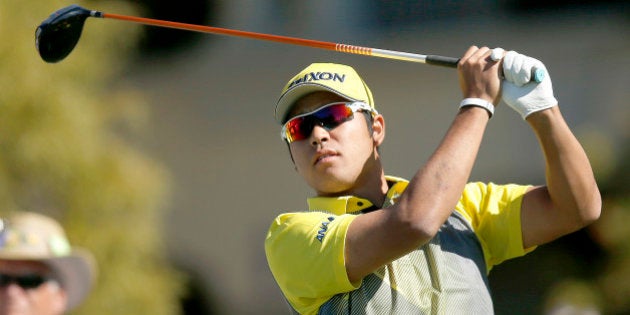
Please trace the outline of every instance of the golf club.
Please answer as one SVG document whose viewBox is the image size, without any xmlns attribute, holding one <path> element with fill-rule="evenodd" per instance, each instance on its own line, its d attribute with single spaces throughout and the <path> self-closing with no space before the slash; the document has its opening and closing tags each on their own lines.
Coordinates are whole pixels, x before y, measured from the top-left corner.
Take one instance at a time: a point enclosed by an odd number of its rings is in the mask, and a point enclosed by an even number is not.
<svg viewBox="0 0 630 315">
<path fill-rule="evenodd" d="M 76 45 L 81 35 L 85 21 L 88 17 L 105 18 L 127 21 L 147 25 L 200 32 L 240 37 L 277 42 L 329 50 L 346 53 L 393 59 L 456 68 L 459 59 L 455 58 L 436 55 L 426 55 L 366 47 L 291 37 L 220 28 L 145 18 L 105 13 L 98 11 L 86 9 L 78 5 L 74 4 L 58 10 L 52 14 L 37 27 L 35 37 L 36 48 L 43 60 L 49 63 L 59 62 L 69 55 Z M 535 69 L 532 74 L 532 78 L 537 82 L 541 82 L 545 74 L 543 69 Z"/>
</svg>

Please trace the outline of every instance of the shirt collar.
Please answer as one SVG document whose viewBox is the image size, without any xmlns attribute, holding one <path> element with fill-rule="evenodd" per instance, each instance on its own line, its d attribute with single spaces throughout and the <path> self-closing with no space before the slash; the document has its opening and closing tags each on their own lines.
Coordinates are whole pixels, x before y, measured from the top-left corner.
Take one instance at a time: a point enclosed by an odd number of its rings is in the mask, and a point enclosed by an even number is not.
<svg viewBox="0 0 630 315">
<path fill-rule="evenodd" d="M 312 197 L 307 199 L 308 206 L 310 211 L 322 211 L 331 213 L 336 215 L 340 215 L 348 213 L 356 213 L 374 206 L 369 200 L 353 196 L 340 196 L 338 197 Z M 388 207 L 396 203 L 398 199 L 407 186 L 408 181 L 404 179 L 392 176 L 385 176 L 390 188 L 387 193 L 384 204 L 379 207 L 383 208 Z"/>
</svg>

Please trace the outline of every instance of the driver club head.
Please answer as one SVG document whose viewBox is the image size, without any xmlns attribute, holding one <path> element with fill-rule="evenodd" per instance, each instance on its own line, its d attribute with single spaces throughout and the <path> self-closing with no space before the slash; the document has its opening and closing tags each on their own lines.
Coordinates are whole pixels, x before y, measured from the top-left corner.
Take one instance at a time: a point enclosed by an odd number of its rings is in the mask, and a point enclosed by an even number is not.
<svg viewBox="0 0 630 315">
<path fill-rule="evenodd" d="M 91 16 L 98 16 L 98 12 L 85 9 L 75 4 L 61 9 L 52 14 L 37 27 L 35 35 L 35 41 L 36 47 L 42 59 L 49 63 L 54 63 L 62 60 L 69 55 L 77 43 L 81 35 L 85 20 Z"/>
</svg>

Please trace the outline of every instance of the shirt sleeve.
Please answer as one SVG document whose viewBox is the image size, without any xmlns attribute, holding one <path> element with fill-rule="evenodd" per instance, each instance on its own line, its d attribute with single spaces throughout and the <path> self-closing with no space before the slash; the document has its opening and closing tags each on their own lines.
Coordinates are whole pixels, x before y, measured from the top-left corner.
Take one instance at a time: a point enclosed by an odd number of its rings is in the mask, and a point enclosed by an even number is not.
<svg viewBox="0 0 630 315">
<path fill-rule="evenodd" d="M 265 250 L 269 266 L 276 281 L 290 304 L 300 313 L 309 313 L 314 312 L 331 297 L 336 294 L 356 289 L 359 285 L 354 285 L 349 281 L 345 268 L 344 255 L 345 237 L 349 225 L 356 216 L 347 214 L 338 216 L 320 212 L 306 212 L 302 213 L 288 213 L 280 215 L 272 222 L 265 241 Z"/>
<path fill-rule="evenodd" d="M 522 256 L 536 248 L 523 248 L 521 219 L 521 207 L 522 199 L 529 186 L 511 184 L 507 185 L 477 183 L 468 183 L 456 208 L 456 210 L 468 218 L 483 248 L 486 265 L 488 270 L 506 260 Z"/>
</svg>

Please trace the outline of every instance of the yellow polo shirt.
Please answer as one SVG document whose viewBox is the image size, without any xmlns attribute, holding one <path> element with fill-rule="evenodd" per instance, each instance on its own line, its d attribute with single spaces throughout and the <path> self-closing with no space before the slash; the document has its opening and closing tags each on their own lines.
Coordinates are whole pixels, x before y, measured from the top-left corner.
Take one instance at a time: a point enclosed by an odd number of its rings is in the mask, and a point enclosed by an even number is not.
<svg viewBox="0 0 630 315">
<path fill-rule="evenodd" d="M 520 220 L 520 208 L 522 197 L 529 186 L 468 183 L 454 212 L 435 238 L 427 244 L 376 271 L 358 283 L 350 283 L 345 270 L 344 257 L 345 236 L 351 221 L 365 209 L 373 206 L 368 200 L 350 196 L 332 198 L 318 197 L 308 199 L 309 211 L 280 214 L 272 223 L 265 242 L 265 249 L 270 269 L 292 309 L 300 314 L 341 313 L 359 308 L 366 314 L 410 312 L 420 314 L 461 310 L 484 312 L 492 312 L 492 303 L 488 290 L 487 273 L 494 265 L 511 258 L 524 255 L 527 251 L 522 248 L 522 238 Z M 409 183 L 401 178 L 387 176 L 390 187 L 383 208 L 393 205 Z"/>
</svg>

